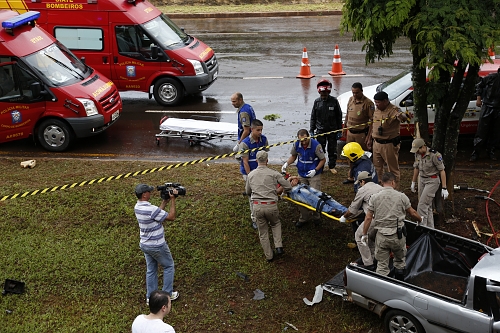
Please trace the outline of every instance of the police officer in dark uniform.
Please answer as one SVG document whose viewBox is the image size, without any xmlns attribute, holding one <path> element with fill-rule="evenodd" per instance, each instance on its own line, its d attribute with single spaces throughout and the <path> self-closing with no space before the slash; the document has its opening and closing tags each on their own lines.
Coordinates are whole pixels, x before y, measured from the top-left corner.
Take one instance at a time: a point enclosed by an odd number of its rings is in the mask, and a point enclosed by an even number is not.
<svg viewBox="0 0 500 333">
<path fill-rule="evenodd" d="M 332 87 L 332 84 L 329 80 L 323 79 L 317 83 L 317 89 L 320 97 L 315 100 L 314 103 L 311 114 L 310 123 L 310 131 L 311 136 L 342 129 L 342 112 L 338 99 L 330 95 Z M 322 146 L 324 151 L 328 151 L 328 166 L 333 175 L 338 172 L 335 170 L 337 157 L 337 139 L 342 136 L 342 132 L 338 130 L 338 132 L 317 136 L 316 139 Z"/>
<path fill-rule="evenodd" d="M 498 130 L 500 126 L 500 67 L 496 73 L 488 75 L 481 80 L 476 87 L 476 94 L 477 96 L 476 105 L 481 108 L 479 122 L 476 134 L 474 140 L 474 149 L 470 159 L 471 163 L 477 160 L 482 149 L 486 148 L 488 155 L 491 160 L 497 160 L 495 154 L 495 150 L 500 144 L 500 134 Z"/>
</svg>

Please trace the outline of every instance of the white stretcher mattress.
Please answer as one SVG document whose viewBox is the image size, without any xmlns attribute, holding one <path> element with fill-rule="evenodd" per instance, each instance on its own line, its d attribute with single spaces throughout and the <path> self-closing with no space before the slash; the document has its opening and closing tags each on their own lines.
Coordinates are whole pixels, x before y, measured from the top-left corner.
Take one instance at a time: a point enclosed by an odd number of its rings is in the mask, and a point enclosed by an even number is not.
<svg viewBox="0 0 500 333">
<path fill-rule="evenodd" d="M 208 121 L 189 119 L 172 118 L 168 118 L 160 124 L 160 131 L 170 131 L 188 133 L 206 134 L 217 135 L 237 135 L 238 131 L 237 124 L 233 123 Z"/>
</svg>

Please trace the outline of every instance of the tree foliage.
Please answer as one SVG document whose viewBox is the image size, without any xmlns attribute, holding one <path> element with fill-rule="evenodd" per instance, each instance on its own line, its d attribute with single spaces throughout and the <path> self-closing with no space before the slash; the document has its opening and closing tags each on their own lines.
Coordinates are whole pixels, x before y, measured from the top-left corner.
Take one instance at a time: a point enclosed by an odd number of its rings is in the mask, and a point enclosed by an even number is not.
<svg viewBox="0 0 500 333">
<path fill-rule="evenodd" d="M 416 120 L 419 124 L 420 134 L 424 139 L 429 140 L 427 110 L 427 104 L 434 104 L 436 112 L 432 147 L 443 153 L 448 179 L 452 179 L 451 175 L 455 164 L 459 127 L 477 83 L 480 65 L 486 60 L 488 48 L 500 39 L 500 0 L 483 0 L 479 1 L 461 0 L 395 0 L 391 1 L 381 0 L 345 0 L 341 25 L 343 32 L 352 32 L 354 41 L 364 41 L 363 49 L 366 53 L 366 63 L 370 63 L 392 54 L 393 45 L 399 37 L 409 38 L 413 62 L 414 109 Z M 427 69 L 431 70 L 426 76 Z"/>
</svg>

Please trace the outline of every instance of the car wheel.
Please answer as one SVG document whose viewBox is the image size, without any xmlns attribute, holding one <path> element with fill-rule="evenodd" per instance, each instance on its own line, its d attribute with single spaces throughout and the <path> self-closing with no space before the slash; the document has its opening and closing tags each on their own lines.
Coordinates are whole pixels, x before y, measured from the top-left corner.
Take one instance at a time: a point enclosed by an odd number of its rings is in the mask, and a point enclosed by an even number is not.
<svg viewBox="0 0 500 333">
<path fill-rule="evenodd" d="M 66 150 L 74 140 L 74 136 L 71 128 L 64 122 L 60 120 L 56 119 L 48 119 L 41 123 L 37 130 L 37 136 L 38 140 L 44 149 L 49 151 L 60 152 Z"/>
<path fill-rule="evenodd" d="M 419 321 L 415 317 L 408 313 L 404 311 L 394 309 L 387 312 L 384 319 L 384 325 L 387 333 L 411 332 L 414 333 L 426 333 Z"/>
<path fill-rule="evenodd" d="M 184 92 L 182 86 L 179 82 L 174 79 L 170 78 L 162 78 L 155 83 L 153 93 L 154 93 L 154 97 L 158 104 L 165 106 L 173 106 L 179 103 L 183 97 Z"/>
</svg>

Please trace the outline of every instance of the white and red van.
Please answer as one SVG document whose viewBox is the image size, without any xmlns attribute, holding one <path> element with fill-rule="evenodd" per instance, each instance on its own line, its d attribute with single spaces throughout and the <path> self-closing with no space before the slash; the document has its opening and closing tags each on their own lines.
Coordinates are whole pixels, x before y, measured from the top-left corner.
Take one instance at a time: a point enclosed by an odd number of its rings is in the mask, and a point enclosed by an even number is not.
<svg viewBox="0 0 500 333">
<path fill-rule="evenodd" d="M 217 78 L 219 65 L 213 50 L 195 37 L 188 35 L 158 9 L 147 0 L 0 0 L 0 8 L 7 7 L 20 13 L 29 10 L 39 11 L 41 16 L 37 23 L 54 36 L 80 58 L 84 58 L 86 63 L 110 78 L 121 91 L 135 90 L 149 93 L 149 99 L 153 96 L 158 103 L 165 106 L 177 105 L 185 95 L 198 93 L 207 89 Z"/>
<path fill-rule="evenodd" d="M 405 71 L 385 82 L 379 84 L 363 87 L 363 94 L 372 100 L 374 95 L 379 91 L 383 91 L 388 94 L 390 102 L 395 105 L 400 107 L 405 112 L 407 111 L 413 115 L 413 98 L 412 73 L 410 69 Z M 460 134 L 475 134 L 478 126 L 480 110 L 481 108 L 476 106 L 476 96 L 472 95 L 466 112 L 459 127 Z M 496 73 L 500 65 L 500 59 L 494 59 L 492 63 L 486 62 L 480 67 L 479 76 L 484 77 L 491 73 Z M 414 131 L 414 124 L 415 118 L 412 118 L 410 124 L 402 123 L 400 130 L 400 136 L 405 137 L 413 136 Z M 347 110 L 347 105 L 349 98 L 353 95 L 350 91 L 339 95 L 338 99 L 345 117 Z M 434 105 L 428 105 L 428 112 L 429 134 L 433 133 L 435 114 L 436 109 Z"/>
<path fill-rule="evenodd" d="M 65 151 L 76 138 L 82 138 L 98 134 L 105 130 L 118 119 L 122 111 L 122 102 L 117 89 L 113 82 L 81 61 L 64 46 L 35 23 L 41 13 L 30 11 L 20 15 L 16 12 L 8 10 L 0 10 L 0 143 L 26 138 L 31 135 L 48 151 Z"/>
</svg>

